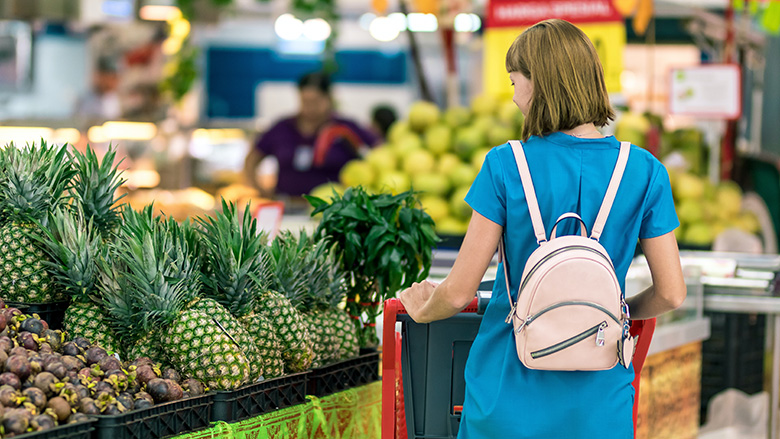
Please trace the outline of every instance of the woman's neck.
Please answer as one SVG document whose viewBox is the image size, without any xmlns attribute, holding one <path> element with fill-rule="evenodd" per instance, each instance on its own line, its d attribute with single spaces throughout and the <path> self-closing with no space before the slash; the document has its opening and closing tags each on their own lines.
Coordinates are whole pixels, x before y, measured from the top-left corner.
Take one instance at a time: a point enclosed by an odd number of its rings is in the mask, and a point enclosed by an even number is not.
<svg viewBox="0 0 780 439">
<path fill-rule="evenodd" d="M 325 118 L 317 120 L 308 120 L 298 117 L 297 120 L 297 126 L 301 134 L 308 136 L 314 135 L 330 118 L 330 117 Z"/>
<path fill-rule="evenodd" d="M 566 130 L 562 130 L 561 132 L 568 135 L 575 137 L 582 138 L 603 138 L 604 136 L 598 131 L 593 123 L 586 123 L 578 126 L 572 129 Z"/>
</svg>

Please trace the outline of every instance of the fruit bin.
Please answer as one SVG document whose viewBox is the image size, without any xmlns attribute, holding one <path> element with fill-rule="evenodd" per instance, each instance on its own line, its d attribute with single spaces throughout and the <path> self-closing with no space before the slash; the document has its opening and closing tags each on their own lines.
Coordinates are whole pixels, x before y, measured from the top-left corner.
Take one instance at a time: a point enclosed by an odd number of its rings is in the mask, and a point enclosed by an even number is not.
<svg viewBox="0 0 780 439">
<path fill-rule="evenodd" d="M 95 424 L 96 420 L 93 417 L 88 420 L 71 424 L 67 424 L 59 426 L 43 431 L 27 433 L 14 437 L 18 439 L 91 439 L 93 431 L 95 430 Z"/>
<path fill-rule="evenodd" d="M 251 384 L 230 392 L 221 391 L 215 393 L 211 416 L 211 421 L 236 422 L 272 411 L 303 403 L 306 401 L 307 380 L 307 373 L 303 372 L 263 381 L 259 383 Z"/>
<path fill-rule="evenodd" d="M 64 302 L 38 303 L 5 302 L 7 306 L 18 308 L 22 313 L 30 315 L 36 314 L 47 323 L 50 329 L 54 330 L 63 329 L 63 323 L 65 311 L 70 303 L 65 301 Z"/>
<path fill-rule="evenodd" d="M 169 436 L 178 435 L 209 427 L 214 397 L 214 392 L 205 395 L 164 403 L 118 415 L 97 415 L 95 439 L 158 439 Z"/>
<path fill-rule="evenodd" d="M 307 382 L 307 394 L 319 397 L 323 397 L 340 391 L 370 383 L 379 380 L 379 365 L 380 355 L 378 351 L 364 353 L 358 357 L 310 370 Z"/>
</svg>

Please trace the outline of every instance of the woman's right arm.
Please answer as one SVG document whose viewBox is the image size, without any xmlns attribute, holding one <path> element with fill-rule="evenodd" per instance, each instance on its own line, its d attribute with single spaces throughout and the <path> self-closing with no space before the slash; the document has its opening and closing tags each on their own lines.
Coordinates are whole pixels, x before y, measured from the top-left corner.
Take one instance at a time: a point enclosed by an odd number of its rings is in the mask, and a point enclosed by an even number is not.
<svg viewBox="0 0 780 439">
<path fill-rule="evenodd" d="M 686 297 L 687 292 L 681 267 L 677 243 L 673 231 L 658 237 L 640 240 L 641 245 L 650 269 L 653 285 L 626 300 L 629 308 L 632 319 L 649 319 L 675 309 L 681 306 Z"/>
</svg>

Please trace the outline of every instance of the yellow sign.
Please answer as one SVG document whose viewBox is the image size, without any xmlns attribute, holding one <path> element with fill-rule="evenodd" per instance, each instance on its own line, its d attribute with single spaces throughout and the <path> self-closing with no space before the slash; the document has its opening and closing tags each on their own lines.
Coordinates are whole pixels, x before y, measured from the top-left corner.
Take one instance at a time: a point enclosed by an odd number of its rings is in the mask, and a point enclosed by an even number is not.
<svg viewBox="0 0 780 439">
<path fill-rule="evenodd" d="M 484 83 L 483 92 L 492 95 L 502 98 L 512 98 L 512 88 L 505 66 L 506 53 L 516 37 L 523 31 L 526 27 L 510 28 L 487 28 L 484 33 L 483 78 Z M 605 79 L 608 92 L 615 93 L 620 91 L 620 76 L 623 70 L 623 53 L 626 42 L 625 24 L 621 22 L 612 22 L 608 23 L 585 23 L 577 25 L 592 41 L 598 53 L 605 72 Z"/>
</svg>

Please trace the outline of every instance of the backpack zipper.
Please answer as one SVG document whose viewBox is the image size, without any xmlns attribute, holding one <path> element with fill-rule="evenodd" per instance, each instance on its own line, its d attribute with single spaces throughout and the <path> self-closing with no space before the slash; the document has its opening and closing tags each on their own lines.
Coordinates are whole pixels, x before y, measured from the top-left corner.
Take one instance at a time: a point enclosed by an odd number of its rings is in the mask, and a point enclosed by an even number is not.
<svg viewBox="0 0 780 439">
<path fill-rule="evenodd" d="M 598 255 L 602 257 L 609 265 L 614 271 L 614 267 L 611 260 L 601 252 L 592 248 L 585 246 L 568 246 L 557 250 L 551 253 L 535 264 L 533 268 L 529 272 L 525 278 L 519 289 L 518 296 L 518 301 L 520 295 L 535 271 L 539 268 L 538 267 L 551 258 L 561 253 L 572 250 L 584 250 L 589 251 Z"/>
<path fill-rule="evenodd" d="M 568 339 L 543 349 L 531 353 L 531 357 L 534 359 L 538 359 L 558 352 L 584 340 L 595 334 L 596 336 L 596 346 L 604 346 L 605 339 L 604 330 L 608 325 L 607 321 L 602 321 L 602 322 Z"/>
<path fill-rule="evenodd" d="M 516 331 L 518 333 L 524 328 L 542 315 L 552 310 L 565 306 L 588 306 L 599 310 L 606 314 L 614 321 L 620 325 L 621 322 L 614 314 L 604 307 L 596 303 L 584 301 L 565 301 L 563 302 L 559 302 L 549 306 L 539 311 L 535 314 L 527 317 Z"/>
</svg>

